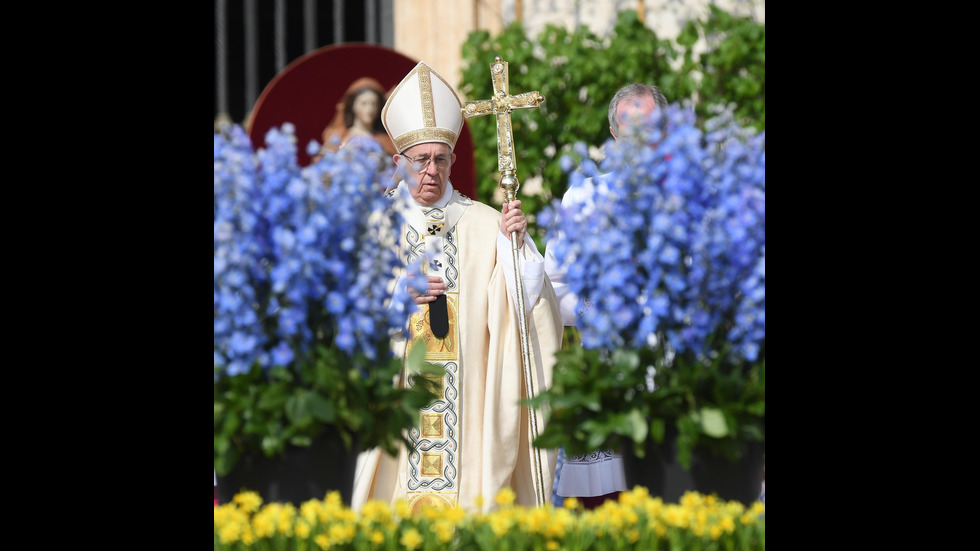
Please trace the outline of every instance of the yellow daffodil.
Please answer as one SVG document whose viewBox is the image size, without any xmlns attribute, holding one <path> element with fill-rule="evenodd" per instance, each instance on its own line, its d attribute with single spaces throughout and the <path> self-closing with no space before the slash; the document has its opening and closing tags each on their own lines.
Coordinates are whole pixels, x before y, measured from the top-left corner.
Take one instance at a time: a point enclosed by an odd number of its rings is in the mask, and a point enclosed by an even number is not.
<svg viewBox="0 0 980 551">
<path fill-rule="evenodd" d="M 450 509 L 447 509 L 444 513 L 445 518 L 455 524 L 458 523 L 464 519 L 466 515 L 466 511 L 461 507 L 457 506 Z"/>
<path fill-rule="evenodd" d="M 396 501 L 394 507 L 396 517 L 407 518 L 411 516 L 411 509 L 407 501 L 408 500 L 400 499 Z"/>
<path fill-rule="evenodd" d="M 719 526 L 726 532 L 730 534 L 734 532 L 735 528 L 735 524 L 731 517 L 725 516 L 720 520 Z"/>
<path fill-rule="evenodd" d="M 220 542 L 224 544 L 231 544 L 237 542 L 240 537 L 242 528 L 240 524 L 230 523 L 220 528 L 219 535 Z"/>
<path fill-rule="evenodd" d="M 262 499 L 257 492 L 251 491 L 237 493 L 232 500 L 237 504 L 239 508 L 248 513 L 253 513 L 259 510 L 262 503 Z"/>
<path fill-rule="evenodd" d="M 311 533 L 311 529 L 310 525 L 305 520 L 301 519 L 295 523 L 294 533 L 297 537 L 301 539 L 307 539 Z"/>
<path fill-rule="evenodd" d="M 400 540 L 401 545 L 410 551 L 414 550 L 420 546 L 424 540 L 421 534 L 416 529 L 412 528 L 405 531 L 405 532 Z"/>
<path fill-rule="evenodd" d="M 447 544 L 450 543 L 455 535 L 455 524 L 452 522 L 445 519 L 435 521 L 432 527 L 432 530 L 435 534 L 438 541 L 443 544 Z"/>
<path fill-rule="evenodd" d="M 256 515 L 253 519 L 252 524 L 255 535 L 260 538 L 265 538 L 274 534 L 275 530 L 274 526 L 270 519 L 267 515 Z"/>
<path fill-rule="evenodd" d="M 495 498 L 495 503 L 502 507 L 512 506 L 516 498 L 516 493 L 510 488 L 506 487 L 501 489 L 498 493 Z"/>
</svg>

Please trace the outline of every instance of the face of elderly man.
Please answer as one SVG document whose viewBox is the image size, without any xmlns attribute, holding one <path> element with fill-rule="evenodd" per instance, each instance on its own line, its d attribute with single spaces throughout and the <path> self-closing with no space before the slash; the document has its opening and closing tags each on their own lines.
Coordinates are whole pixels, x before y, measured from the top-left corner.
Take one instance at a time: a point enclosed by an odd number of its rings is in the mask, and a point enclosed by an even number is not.
<svg viewBox="0 0 980 551">
<path fill-rule="evenodd" d="M 624 135 L 629 133 L 641 135 L 647 132 L 653 128 L 648 125 L 648 118 L 650 114 L 656 107 L 654 98 L 650 96 L 639 96 L 622 101 L 617 107 L 616 112 L 617 122 L 620 130 L 619 135 L 610 126 L 610 131 L 614 138 L 619 139 Z"/>
<path fill-rule="evenodd" d="M 428 206 L 435 204 L 444 195 L 451 172 L 452 164 L 456 161 L 456 156 L 447 144 L 436 142 L 431 142 L 413 145 L 402 154 L 393 156 L 396 164 L 406 160 L 409 164 L 407 171 L 415 180 L 410 187 L 411 194 L 418 203 Z"/>
</svg>

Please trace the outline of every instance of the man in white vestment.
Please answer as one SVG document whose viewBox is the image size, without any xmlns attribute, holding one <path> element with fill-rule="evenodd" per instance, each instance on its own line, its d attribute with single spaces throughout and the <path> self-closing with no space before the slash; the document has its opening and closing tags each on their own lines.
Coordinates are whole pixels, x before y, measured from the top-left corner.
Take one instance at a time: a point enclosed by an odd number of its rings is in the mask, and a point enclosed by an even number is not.
<svg viewBox="0 0 980 551">
<path fill-rule="evenodd" d="M 451 85 L 422 61 L 394 88 L 382 110 L 382 121 L 399 154 L 392 155 L 396 165 L 409 167 L 407 176 L 387 193 L 407 200 L 393 204 L 407 204 L 400 248 L 407 260 L 425 259 L 428 288 L 416 297 L 417 310 L 412 313 L 403 333 L 392 336 L 395 353 L 405 357 L 416 341 L 426 344 L 426 361 L 445 367 L 439 399 L 420 413 L 419 424 L 409 435 L 414 448 L 401 447 L 396 457 L 374 448 L 359 455 L 351 507 L 358 512 L 369 499 L 393 504 L 403 498 L 414 511 L 424 506 L 444 506 L 486 511 L 495 508 L 494 499 L 503 488 L 514 490 L 516 505 L 535 506 L 550 502 L 557 450 L 538 450 L 532 446 L 531 415 L 535 415 L 536 426 L 543 429 L 544 415 L 519 405 L 526 392 L 511 232 L 517 232 L 531 377 L 534 394 L 550 386 L 555 353 L 561 346 L 562 322 L 553 288 L 544 273 L 544 259 L 527 233 L 527 221 L 518 201 L 503 205 L 502 212 L 460 194 L 451 184 L 450 175 L 456 156 L 453 151 L 463 123 L 462 105 Z"/>
<path fill-rule="evenodd" d="M 576 497 L 585 508 L 594 508 L 607 499 L 616 499 L 621 492 L 627 489 L 624 466 L 621 455 L 612 450 L 597 450 L 585 455 L 562 458 L 555 476 L 554 501 L 557 506 L 567 497 Z M 614 139 L 619 140 L 625 132 L 638 137 L 644 136 L 643 127 L 652 111 L 667 108 L 667 99 L 656 86 L 634 83 L 620 88 L 610 102 L 608 110 L 609 131 Z M 565 281 L 567 270 L 558 263 L 552 250 L 560 237 L 546 243 L 546 272 L 553 285 L 560 304 L 561 313 L 564 325 L 576 326 L 579 318 L 589 315 L 589 304 L 577 308 L 578 299 L 569 289 Z M 563 195 L 561 203 L 562 209 L 588 211 L 594 208 L 593 197 L 597 192 L 604 192 L 605 186 L 600 175 L 594 182 L 592 178 L 585 179 L 579 186 L 571 187 Z"/>
</svg>

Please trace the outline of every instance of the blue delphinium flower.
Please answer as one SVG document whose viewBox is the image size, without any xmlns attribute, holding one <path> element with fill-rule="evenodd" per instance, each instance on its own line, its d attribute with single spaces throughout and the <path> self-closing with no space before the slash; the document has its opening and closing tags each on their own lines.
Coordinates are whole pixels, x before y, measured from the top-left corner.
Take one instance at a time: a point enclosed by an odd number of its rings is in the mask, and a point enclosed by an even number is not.
<svg viewBox="0 0 980 551">
<path fill-rule="evenodd" d="M 301 169 L 297 164 L 294 130 L 289 124 L 268 131 L 265 148 L 253 152 L 249 138 L 239 125 L 214 137 L 214 334 L 215 368 L 231 376 L 247 370 L 256 363 L 265 367 L 309 360 L 316 346 L 323 345 L 343 351 L 358 368 L 366 369 L 387 346 L 388 327 L 403 322 L 414 305 L 406 290 L 391 292 L 389 285 L 398 271 L 405 268 L 390 244 L 394 242 L 402 221 L 382 192 L 383 186 L 372 141 L 326 153 L 317 163 Z"/>
<path fill-rule="evenodd" d="M 729 111 L 720 113 L 699 130 L 692 109 L 673 105 L 663 112 L 664 119 L 647 140 L 610 141 L 605 145 L 606 156 L 598 167 L 586 160 L 569 178 L 592 177 L 605 185 L 596 186 L 591 208 L 564 211 L 556 200 L 538 218 L 549 225 L 548 237 L 565 236 L 553 249 L 556 259 L 567 267 L 566 283 L 579 300 L 579 309 L 591 302 L 592 312 L 579 321 L 584 348 L 643 348 L 654 334 L 662 335 L 673 352 L 706 355 L 719 348 L 719 343 L 731 344 L 736 358 L 755 362 L 765 341 L 765 136 L 738 128 Z"/>
</svg>

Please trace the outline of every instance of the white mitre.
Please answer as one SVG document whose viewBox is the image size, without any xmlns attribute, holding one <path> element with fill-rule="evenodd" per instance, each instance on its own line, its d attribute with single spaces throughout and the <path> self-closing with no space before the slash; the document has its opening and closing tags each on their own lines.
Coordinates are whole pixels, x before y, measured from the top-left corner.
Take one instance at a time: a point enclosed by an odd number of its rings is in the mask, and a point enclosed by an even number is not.
<svg viewBox="0 0 980 551">
<path fill-rule="evenodd" d="M 390 94 L 381 112 L 382 123 L 399 153 L 403 152 L 416 144 L 430 142 L 441 142 L 454 149 L 463 124 L 462 105 L 454 90 L 445 79 L 421 60 L 403 79 Z"/>
</svg>

